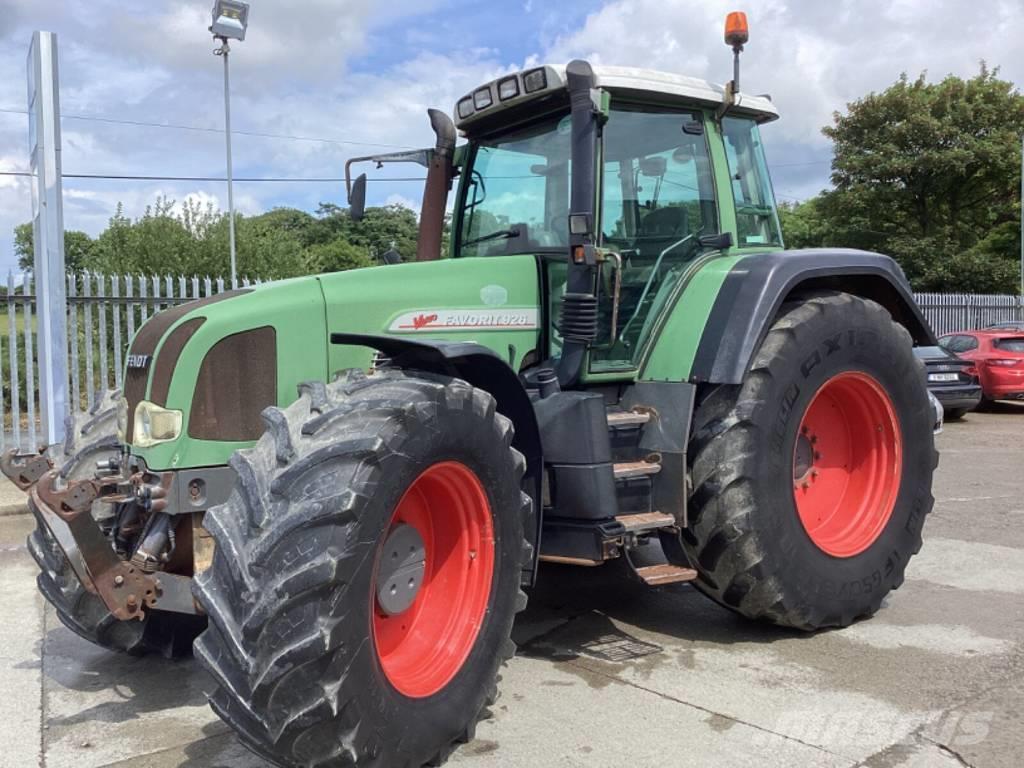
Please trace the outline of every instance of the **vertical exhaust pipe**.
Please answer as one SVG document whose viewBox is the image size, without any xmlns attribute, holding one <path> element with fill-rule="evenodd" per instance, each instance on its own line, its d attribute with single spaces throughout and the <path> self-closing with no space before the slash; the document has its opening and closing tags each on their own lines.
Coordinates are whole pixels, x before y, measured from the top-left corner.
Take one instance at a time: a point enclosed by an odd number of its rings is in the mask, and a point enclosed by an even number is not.
<svg viewBox="0 0 1024 768">
<path fill-rule="evenodd" d="M 436 136 L 435 148 L 430 157 L 422 201 L 418 235 L 416 261 L 437 260 L 441 255 L 442 240 L 447 198 L 453 176 L 452 162 L 456 139 L 456 129 L 450 117 L 445 113 L 436 109 L 428 109 L 428 114 L 432 128 Z"/>
</svg>

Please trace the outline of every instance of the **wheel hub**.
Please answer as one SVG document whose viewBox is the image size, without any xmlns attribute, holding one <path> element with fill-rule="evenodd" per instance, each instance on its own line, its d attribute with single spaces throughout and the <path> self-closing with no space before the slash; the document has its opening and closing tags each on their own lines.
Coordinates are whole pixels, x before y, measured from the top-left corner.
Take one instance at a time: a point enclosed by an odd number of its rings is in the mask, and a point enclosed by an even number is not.
<svg viewBox="0 0 1024 768">
<path fill-rule="evenodd" d="M 792 476 L 795 507 L 801 522 L 812 542 L 825 553 L 840 558 L 856 556 L 873 544 L 889 521 L 900 488 L 902 460 L 902 434 L 892 400 L 879 382 L 864 372 L 849 371 L 838 374 L 825 382 L 815 394 L 803 415 L 794 446 Z"/>
<path fill-rule="evenodd" d="M 426 550 L 421 536 L 413 526 L 405 524 L 397 524 L 385 540 L 377 577 L 377 602 L 382 612 L 388 616 L 396 616 L 406 611 L 414 602 L 422 585 L 426 562 Z"/>
<path fill-rule="evenodd" d="M 488 496 L 478 476 L 465 465 L 455 461 L 441 461 L 426 468 L 410 485 L 396 507 L 379 550 L 370 599 L 373 603 L 372 634 L 379 663 L 390 684 L 400 693 L 413 699 L 435 695 L 455 677 L 469 656 L 488 615 L 496 556 L 494 530 Z"/>
<path fill-rule="evenodd" d="M 797 486 L 804 482 L 809 480 L 812 473 L 817 474 L 813 469 L 815 458 L 815 444 L 818 438 L 810 433 L 806 427 L 798 436 L 794 452 L 794 480 Z"/>
</svg>

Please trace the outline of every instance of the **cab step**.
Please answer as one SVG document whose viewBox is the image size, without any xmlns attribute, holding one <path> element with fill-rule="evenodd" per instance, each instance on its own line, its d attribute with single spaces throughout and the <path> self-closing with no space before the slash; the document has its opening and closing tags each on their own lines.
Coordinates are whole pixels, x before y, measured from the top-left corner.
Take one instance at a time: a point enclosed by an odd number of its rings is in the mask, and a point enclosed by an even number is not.
<svg viewBox="0 0 1024 768">
<path fill-rule="evenodd" d="M 615 518 L 617 522 L 622 524 L 627 533 L 639 533 L 651 531 L 676 525 L 676 520 L 672 515 L 655 511 L 655 512 L 620 515 Z"/>
<path fill-rule="evenodd" d="M 658 564 L 638 567 L 634 571 L 639 578 L 649 586 L 659 586 L 676 583 L 683 583 L 695 580 L 699 576 L 695 569 L 669 564 Z"/>
<path fill-rule="evenodd" d="M 621 462 L 613 464 L 613 471 L 615 480 L 626 480 L 641 477 L 646 477 L 654 475 L 661 471 L 661 463 L 644 461 L 631 461 L 629 462 Z"/>
<path fill-rule="evenodd" d="M 633 428 L 645 425 L 650 421 L 651 416 L 650 412 L 630 410 L 632 411 L 608 411 L 607 416 L 607 421 L 610 428 L 614 429 L 629 428 Z"/>
</svg>

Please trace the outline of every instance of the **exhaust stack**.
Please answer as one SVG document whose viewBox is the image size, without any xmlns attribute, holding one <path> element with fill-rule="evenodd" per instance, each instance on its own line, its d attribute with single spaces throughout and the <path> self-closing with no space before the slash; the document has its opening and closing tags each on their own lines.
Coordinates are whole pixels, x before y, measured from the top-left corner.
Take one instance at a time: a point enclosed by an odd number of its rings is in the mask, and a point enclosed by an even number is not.
<svg viewBox="0 0 1024 768">
<path fill-rule="evenodd" d="M 440 258 L 447 197 L 452 181 L 452 162 L 456 139 L 456 130 L 451 118 L 445 113 L 436 109 L 428 109 L 429 120 L 436 136 L 435 150 L 430 155 L 422 202 L 417 243 L 416 261 L 436 260 Z"/>
</svg>

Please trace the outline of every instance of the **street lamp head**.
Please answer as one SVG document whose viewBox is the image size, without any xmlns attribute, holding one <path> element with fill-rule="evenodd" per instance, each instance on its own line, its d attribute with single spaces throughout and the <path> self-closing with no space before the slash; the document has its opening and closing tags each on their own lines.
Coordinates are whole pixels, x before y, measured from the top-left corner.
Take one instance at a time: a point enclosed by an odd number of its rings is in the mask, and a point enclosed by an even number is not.
<svg viewBox="0 0 1024 768">
<path fill-rule="evenodd" d="M 249 3 L 238 0 L 216 0 L 212 10 L 212 23 L 209 29 L 215 37 L 226 39 L 244 40 L 247 26 L 249 7 Z"/>
</svg>

